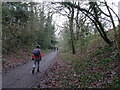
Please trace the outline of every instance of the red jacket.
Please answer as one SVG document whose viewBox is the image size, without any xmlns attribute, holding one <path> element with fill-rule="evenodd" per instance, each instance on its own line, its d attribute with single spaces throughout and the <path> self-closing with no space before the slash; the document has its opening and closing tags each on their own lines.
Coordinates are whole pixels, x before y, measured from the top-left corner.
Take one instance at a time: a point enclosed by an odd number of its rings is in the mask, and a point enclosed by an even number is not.
<svg viewBox="0 0 120 90">
<path fill-rule="evenodd" d="M 33 53 L 35 49 L 34 49 L 32 53 L 32 60 L 35 58 L 40 58 L 41 60 L 42 56 L 42 53 L 40 49 L 39 48 L 40 53 L 39 56 L 35 56 Z M 36 49 L 38 49 L 37 47 Z"/>
</svg>

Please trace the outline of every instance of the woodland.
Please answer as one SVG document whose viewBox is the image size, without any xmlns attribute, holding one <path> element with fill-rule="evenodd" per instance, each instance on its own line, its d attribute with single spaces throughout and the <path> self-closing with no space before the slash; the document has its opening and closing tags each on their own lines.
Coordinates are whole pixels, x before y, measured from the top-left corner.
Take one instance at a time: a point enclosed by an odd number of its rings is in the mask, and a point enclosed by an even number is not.
<svg viewBox="0 0 120 90">
<path fill-rule="evenodd" d="M 74 1 L 72 0 L 68 2 L 41 2 L 43 3 L 35 2 L 26 2 L 28 1 L 20 2 L 2 2 L 2 41 L 1 39 L 2 45 L 2 51 L 3 59 L 2 57 L 3 70 L 7 70 L 8 68 L 12 68 L 23 62 L 26 62 L 31 56 L 32 50 L 39 44 L 43 54 L 51 52 L 54 48 L 59 47 L 59 53 L 57 57 L 56 61 L 50 71 L 46 77 L 44 82 L 39 83 L 34 87 L 40 88 L 44 88 L 44 85 L 51 88 L 57 87 L 57 88 L 61 87 L 66 88 L 120 88 L 119 70 L 120 54 L 120 19 L 117 12 L 112 8 L 115 7 L 118 9 L 118 5 L 113 2 L 111 3 L 104 0 L 104 1 L 101 0 L 96 2 L 84 1 Z M 55 21 L 54 18 L 59 20 L 59 22 L 63 21 L 62 25 L 59 25 L 58 21 Z M 60 17 L 64 17 L 64 19 L 60 20 Z M 55 18 L 55 15 L 59 16 Z"/>
</svg>

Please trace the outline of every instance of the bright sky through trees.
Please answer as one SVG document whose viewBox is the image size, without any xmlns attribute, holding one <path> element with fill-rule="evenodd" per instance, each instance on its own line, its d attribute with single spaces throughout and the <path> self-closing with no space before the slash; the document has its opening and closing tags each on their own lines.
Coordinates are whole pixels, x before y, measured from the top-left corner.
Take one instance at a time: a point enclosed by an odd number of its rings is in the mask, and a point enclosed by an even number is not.
<svg viewBox="0 0 120 90">
<path fill-rule="evenodd" d="M 54 22 L 56 24 L 56 26 L 55 25 L 57 31 L 56 32 L 57 35 L 60 31 L 62 26 L 63 27 L 64 23 L 66 21 L 67 17 L 63 16 L 57 13 L 57 14 L 55 14 L 53 15 L 53 20 L 54 20 Z M 106 0 L 112 9 L 113 8 L 113 10 L 118 14 L 118 3 L 120 0 Z M 49 2 L 52 1 L 52 2 L 58 2 L 58 1 L 71 1 L 71 0 L 26 0 L 27 1 L 31 2 L 32 1 L 32 2 L 40 2 L 41 3 L 41 2 Z M 10 1 L 11 2 L 11 1 L 14 2 L 15 1 L 16 2 L 16 0 L 2 0 L 4 2 L 4 1 Z M 95 1 L 104 1 L 104 0 L 95 0 Z M 83 1 L 83 0 L 75 0 L 75 1 Z M 116 21 L 116 25 L 118 25 L 118 21 Z M 22 1 L 22 0 L 17 0 L 19 2 L 19 1 Z M 110 28 L 108 27 L 109 30 L 111 27 Z M 24 2 L 25 0 L 23 0 Z M 93 0 L 90 1 L 93 1 Z M 58 26 L 61 26 L 61 27 Z M 85 1 L 85 0 L 84 0 Z M 87 0 L 86 0 L 87 1 Z M 116 20 L 116 19 L 115 19 Z"/>
<path fill-rule="evenodd" d="M 54 16 L 53 14 L 53 18 L 57 25 L 61 26 L 61 27 L 56 26 L 58 30 L 56 33 L 56 34 L 60 32 L 59 31 L 63 28 L 60 28 L 63 27 L 64 22 L 65 22 L 67 17 L 57 14 L 55 14 Z M 118 2 L 120 1 L 116 0 L 107 0 L 108 3 L 113 10 L 118 14 Z M 115 22 L 117 26 L 118 24 L 117 18 L 115 18 L 113 19 L 117 21 Z M 111 27 L 106 28 L 109 29 L 113 27 Z M 105 0 L 101 0 L 99 1 L 103 1 Z M 113 15 L 116 17 L 114 14 Z M 104 8 L 103 7 L 103 9 L 104 9 Z"/>
</svg>

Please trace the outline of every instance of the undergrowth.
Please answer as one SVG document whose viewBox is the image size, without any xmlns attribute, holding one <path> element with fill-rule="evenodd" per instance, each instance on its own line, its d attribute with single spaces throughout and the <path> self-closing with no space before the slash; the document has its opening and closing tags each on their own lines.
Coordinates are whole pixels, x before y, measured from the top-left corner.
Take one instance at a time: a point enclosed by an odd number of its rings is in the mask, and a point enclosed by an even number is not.
<svg viewBox="0 0 120 90">
<path fill-rule="evenodd" d="M 62 66 L 64 67 L 64 70 L 61 70 L 60 75 L 62 76 L 60 77 L 62 81 L 63 87 L 77 88 L 81 87 L 79 88 L 120 88 L 120 78 L 119 80 L 117 72 L 118 66 L 118 53 L 115 47 L 111 47 L 105 44 L 102 40 L 98 39 L 96 39 L 95 42 L 93 41 L 86 47 L 81 51 L 81 50 L 79 51 L 74 55 L 70 53 L 66 53 L 62 54 L 62 62 L 66 65 Z"/>
</svg>

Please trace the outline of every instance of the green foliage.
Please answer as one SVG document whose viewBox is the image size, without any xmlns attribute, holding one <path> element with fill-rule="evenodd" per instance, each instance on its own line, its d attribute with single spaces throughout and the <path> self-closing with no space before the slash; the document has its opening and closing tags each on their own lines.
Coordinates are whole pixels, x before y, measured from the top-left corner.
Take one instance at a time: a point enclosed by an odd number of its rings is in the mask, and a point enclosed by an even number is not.
<svg viewBox="0 0 120 90">
<path fill-rule="evenodd" d="M 2 40 L 4 41 L 2 42 L 3 48 L 3 54 L 5 53 L 9 53 L 9 51 L 14 51 L 16 49 L 25 48 L 29 49 L 34 47 L 35 49 L 36 44 L 40 44 L 41 48 L 46 49 L 55 46 L 56 43 L 53 43 L 57 40 L 55 40 L 54 29 L 54 25 L 52 23 L 52 17 L 48 11 L 48 15 L 45 15 L 44 12 L 44 7 L 39 4 L 31 2 L 32 3 L 18 2 L 3 2 L 2 5 L 2 22 L 3 36 Z M 39 5 L 40 7 L 40 9 L 35 7 L 37 6 L 35 5 Z"/>
<path fill-rule="evenodd" d="M 120 87 L 120 80 L 119 76 L 114 76 L 114 83 L 113 84 L 114 88 L 118 89 L 117 88 L 119 89 Z"/>
<path fill-rule="evenodd" d="M 63 39 L 65 39 L 60 42 L 63 43 L 62 51 L 65 52 L 70 52 L 71 50 L 71 41 L 70 32 L 68 27 L 65 27 L 63 32 L 62 33 Z"/>
<path fill-rule="evenodd" d="M 114 53 L 115 52 L 113 48 L 114 47 L 110 47 L 106 45 L 105 47 L 101 47 L 97 49 L 94 55 L 91 56 L 97 56 L 98 60 L 99 58 L 99 63 L 101 64 L 105 64 L 111 62 L 115 60 L 117 60 L 117 53 Z M 113 53 L 111 56 L 110 54 L 112 51 Z M 104 57 L 103 55 L 104 53 Z M 106 54 L 106 52 L 107 52 L 107 53 Z M 109 57 L 109 55 L 110 55 L 110 56 Z"/>
<path fill-rule="evenodd" d="M 112 56 L 109 57 L 104 59 L 99 60 L 101 61 L 99 62 L 104 64 L 115 60 L 116 60 L 116 58 Z"/>
</svg>

